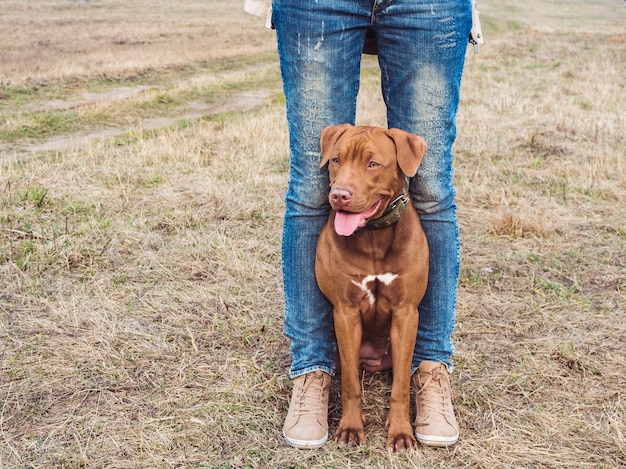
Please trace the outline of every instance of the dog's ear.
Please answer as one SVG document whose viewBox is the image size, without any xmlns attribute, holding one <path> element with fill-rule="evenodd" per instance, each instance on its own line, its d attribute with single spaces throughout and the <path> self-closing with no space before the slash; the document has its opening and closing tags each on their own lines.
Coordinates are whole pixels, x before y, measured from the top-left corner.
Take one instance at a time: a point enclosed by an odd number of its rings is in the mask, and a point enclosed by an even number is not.
<svg viewBox="0 0 626 469">
<path fill-rule="evenodd" d="M 331 157 L 333 150 L 335 144 L 338 140 L 352 125 L 348 124 L 342 124 L 338 125 L 328 126 L 322 130 L 320 140 L 322 159 L 320 165 L 320 169 L 327 164 Z"/>
<path fill-rule="evenodd" d="M 425 153 L 427 145 L 423 138 L 396 128 L 392 128 L 386 132 L 392 139 L 396 146 L 398 164 L 400 168 L 406 176 L 411 177 L 415 175 Z"/>
</svg>

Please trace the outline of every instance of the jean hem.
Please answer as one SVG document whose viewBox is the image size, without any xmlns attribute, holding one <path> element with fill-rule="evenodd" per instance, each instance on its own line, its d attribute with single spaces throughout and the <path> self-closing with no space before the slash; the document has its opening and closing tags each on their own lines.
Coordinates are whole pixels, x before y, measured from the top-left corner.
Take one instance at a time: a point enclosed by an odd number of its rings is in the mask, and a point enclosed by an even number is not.
<svg viewBox="0 0 626 469">
<path fill-rule="evenodd" d="M 443 363 L 446 367 L 449 374 L 452 374 L 454 367 L 454 365 L 450 362 L 446 361 L 442 361 L 439 363 Z M 411 377 L 418 370 L 419 366 L 420 365 L 416 366 L 412 366 L 410 371 Z M 431 361 L 440 362 L 437 360 L 433 360 Z M 428 360 L 422 360 L 425 361 L 430 361 Z"/>
<path fill-rule="evenodd" d="M 290 371 L 289 376 L 292 380 L 300 376 L 317 371 L 322 371 L 328 374 L 332 377 L 336 376 L 335 375 L 335 369 L 323 366 L 313 366 L 307 368 L 303 370 L 294 371 Z"/>
</svg>

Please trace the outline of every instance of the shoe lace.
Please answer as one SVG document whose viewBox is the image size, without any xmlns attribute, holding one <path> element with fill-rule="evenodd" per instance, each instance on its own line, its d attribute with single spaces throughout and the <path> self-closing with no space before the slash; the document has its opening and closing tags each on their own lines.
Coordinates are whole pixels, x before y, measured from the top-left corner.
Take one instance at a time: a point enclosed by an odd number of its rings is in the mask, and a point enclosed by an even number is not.
<svg viewBox="0 0 626 469">
<path fill-rule="evenodd" d="M 440 369 L 434 369 L 428 376 L 423 384 L 421 382 L 421 375 L 417 376 L 421 386 L 417 393 L 421 397 L 420 402 L 425 405 L 429 412 L 437 413 L 446 418 L 446 416 L 449 399 L 446 398 L 446 388 L 442 385 L 442 381 L 445 380 L 445 376 Z"/>
<path fill-rule="evenodd" d="M 298 401 L 299 405 L 295 410 L 295 415 L 298 416 L 316 414 L 321 404 L 321 389 L 323 386 L 323 377 L 312 376 L 312 377 L 307 376 L 303 384 L 301 389 L 299 389 L 299 397 Z M 309 389 L 319 387 L 320 389 Z"/>
</svg>

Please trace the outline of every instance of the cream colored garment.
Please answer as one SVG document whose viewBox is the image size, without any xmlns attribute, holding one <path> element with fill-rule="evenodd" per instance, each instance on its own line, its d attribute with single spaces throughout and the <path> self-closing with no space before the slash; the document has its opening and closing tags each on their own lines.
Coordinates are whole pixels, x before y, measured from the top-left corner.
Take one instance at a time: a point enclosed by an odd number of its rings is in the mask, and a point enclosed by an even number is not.
<svg viewBox="0 0 626 469">
<path fill-rule="evenodd" d="M 271 0 L 245 0 L 244 7 L 245 12 L 257 16 L 262 17 L 266 19 L 266 27 L 271 30 Z"/>
<path fill-rule="evenodd" d="M 476 0 L 472 0 L 472 28 L 470 32 L 470 41 L 474 46 L 474 52 L 478 54 L 478 46 L 484 44 L 484 39 L 481 28 L 479 13 L 478 8 L 477 10 Z"/>
<path fill-rule="evenodd" d="M 245 0 L 244 9 L 247 13 L 266 18 L 266 27 L 271 28 L 271 0 Z M 481 28 L 479 13 L 476 3 L 476 0 L 472 0 L 472 28 L 470 34 L 470 42 L 474 45 L 474 49 L 477 54 L 478 51 L 478 46 L 484 44 L 484 39 Z"/>
</svg>

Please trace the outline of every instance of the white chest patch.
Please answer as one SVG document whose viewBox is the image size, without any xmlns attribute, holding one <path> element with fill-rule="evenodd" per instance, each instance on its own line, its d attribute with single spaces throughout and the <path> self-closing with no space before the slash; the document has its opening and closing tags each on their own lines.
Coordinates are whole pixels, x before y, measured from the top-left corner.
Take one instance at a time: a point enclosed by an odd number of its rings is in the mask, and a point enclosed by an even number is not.
<svg viewBox="0 0 626 469">
<path fill-rule="evenodd" d="M 386 273 L 381 275 L 369 275 L 364 278 L 360 283 L 352 279 L 352 283 L 358 287 L 367 294 L 370 304 L 374 306 L 376 299 L 374 294 L 370 288 L 368 288 L 368 284 L 373 281 L 377 280 L 387 286 L 391 284 L 398 276 L 398 274 Z"/>
</svg>

